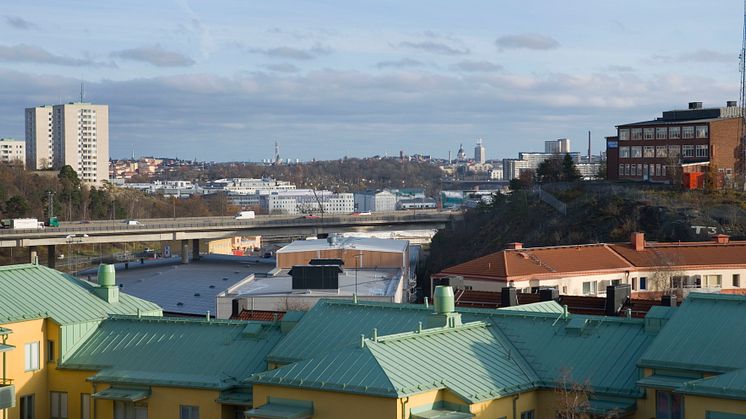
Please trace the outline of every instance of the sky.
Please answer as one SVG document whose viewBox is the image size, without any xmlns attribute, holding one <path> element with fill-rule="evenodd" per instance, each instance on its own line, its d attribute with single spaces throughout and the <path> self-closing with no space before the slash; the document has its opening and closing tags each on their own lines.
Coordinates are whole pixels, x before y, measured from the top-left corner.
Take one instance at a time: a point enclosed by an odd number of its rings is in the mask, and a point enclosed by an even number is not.
<svg viewBox="0 0 746 419">
<path fill-rule="evenodd" d="M 470 155 L 478 138 L 483 138 L 488 159 L 515 157 L 519 151 L 543 151 L 543 141 L 570 137 L 574 151 L 586 151 L 588 131 L 592 133 L 594 155 L 619 124 L 655 118 L 664 110 L 685 108 L 689 101 L 703 101 L 706 108 L 739 99 L 739 59 L 743 20 L 742 1 L 718 0 L 717 5 L 699 0 L 592 0 L 474 1 L 414 0 L 342 1 L 259 0 L 161 1 L 0 1 L 0 137 L 24 138 L 24 107 L 78 101 L 83 80 L 86 101 L 110 106 L 110 152 L 112 158 L 147 155 L 167 156 L 212 161 L 259 161 L 273 157 L 276 140 L 283 158 L 306 160 L 420 153 L 445 158 L 462 144 Z"/>
</svg>

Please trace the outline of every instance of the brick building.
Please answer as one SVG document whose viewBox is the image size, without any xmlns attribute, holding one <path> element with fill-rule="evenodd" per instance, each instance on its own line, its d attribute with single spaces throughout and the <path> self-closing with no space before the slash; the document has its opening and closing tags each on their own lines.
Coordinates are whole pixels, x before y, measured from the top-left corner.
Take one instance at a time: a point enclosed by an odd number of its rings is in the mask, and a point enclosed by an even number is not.
<svg viewBox="0 0 746 419">
<path fill-rule="evenodd" d="M 617 136 L 607 137 L 607 178 L 614 180 L 620 179 L 669 183 L 682 182 L 686 188 L 703 188 L 707 172 L 712 172 L 719 187 L 730 182 L 743 163 L 743 152 L 740 142 L 743 121 L 740 110 L 735 101 L 729 101 L 725 107 L 717 108 L 702 108 L 702 102 L 690 102 L 687 110 L 675 110 L 662 112 L 662 117 L 647 121 L 617 125 Z"/>
</svg>

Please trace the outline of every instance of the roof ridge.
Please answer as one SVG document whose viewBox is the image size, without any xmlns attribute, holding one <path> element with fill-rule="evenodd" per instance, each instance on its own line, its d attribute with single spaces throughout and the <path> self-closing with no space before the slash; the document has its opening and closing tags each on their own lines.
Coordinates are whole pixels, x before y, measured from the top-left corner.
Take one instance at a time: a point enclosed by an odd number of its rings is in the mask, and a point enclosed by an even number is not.
<svg viewBox="0 0 746 419">
<path fill-rule="evenodd" d="M 187 317 L 160 316 L 142 315 L 142 316 L 126 314 L 110 314 L 107 318 L 107 320 L 136 321 L 155 323 L 171 323 L 194 324 L 199 324 L 228 325 L 245 326 L 249 324 L 257 324 L 266 325 L 273 322 L 262 321 L 221 319 L 214 318 L 208 319 L 201 317 L 197 318 Z"/>
<path fill-rule="evenodd" d="M 489 322 L 479 320 L 451 327 L 449 326 L 438 327 L 399 333 L 386 335 L 372 339 L 366 339 L 366 343 L 368 342 L 385 343 L 389 341 L 395 341 L 414 338 L 416 337 L 433 335 L 451 333 L 478 328 L 489 328 L 490 324 Z"/>
</svg>

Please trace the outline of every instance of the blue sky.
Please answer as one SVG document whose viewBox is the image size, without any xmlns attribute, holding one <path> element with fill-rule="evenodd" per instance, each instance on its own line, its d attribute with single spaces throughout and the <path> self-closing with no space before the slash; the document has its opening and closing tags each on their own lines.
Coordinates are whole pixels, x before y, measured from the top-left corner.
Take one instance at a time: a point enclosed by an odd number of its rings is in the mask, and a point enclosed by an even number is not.
<svg viewBox="0 0 746 419">
<path fill-rule="evenodd" d="M 484 138 L 488 158 L 512 157 L 519 151 L 542 150 L 544 139 L 571 138 L 575 150 L 584 150 L 588 130 L 592 130 L 595 150 L 601 148 L 604 136 L 613 134 L 615 124 L 655 118 L 662 110 L 683 107 L 693 99 L 715 107 L 738 98 L 738 60 L 744 5 L 738 0 L 719 0 L 716 7 L 700 0 L 558 1 L 240 1 L 14 2 L 2 0 L 0 11 L 0 137 L 23 137 L 23 108 L 78 99 L 80 80 L 85 80 L 87 101 L 110 104 L 110 146 L 112 158 L 136 155 L 167 155 L 218 161 L 261 160 L 272 156 L 274 140 L 279 141 L 283 158 L 330 159 L 346 156 L 397 155 L 401 151 L 445 157 L 462 143 L 470 150 L 478 137 Z"/>
</svg>

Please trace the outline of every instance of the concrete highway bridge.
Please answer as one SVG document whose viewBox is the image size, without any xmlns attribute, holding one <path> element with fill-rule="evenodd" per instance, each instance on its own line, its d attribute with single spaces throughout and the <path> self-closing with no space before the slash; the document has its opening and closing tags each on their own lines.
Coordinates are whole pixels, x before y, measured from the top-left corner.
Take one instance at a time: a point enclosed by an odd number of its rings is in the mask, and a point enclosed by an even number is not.
<svg viewBox="0 0 746 419">
<path fill-rule="evenodd" d="M 257 216 L 253 219 L 238 220 L 231 217 L 201 217 L 158 219 L 139 219 L 136 224 L 124 220 L 94 221 L 86 223 L 76 222 L 62 222 L 59 227 L 47 227 L 43 229 L 0 229 L 0 248 L 29 247 L 32 261 L 36 259 L 39 247 L 47 247 L 49 266 L 54 267 L 58 245 L 138 242 L 181 241 L 182 263 L 188 263 L 190 239 L 192 243 L 192 259 L 199 259 L 199 240 L 211 240 L 239 236 L 258 235 L 268 239 L 288 239 L 311 236 L 319 234 L 352 231 L 376 231 L 418 229 L 441 229 L 451 222 L 462 217 L 460 212 L 450 211 L 419 210 L 376 213 L 369 215 L 345 215 L 337 214 L 315 217 L 283 216 Z"/>
</svg>

